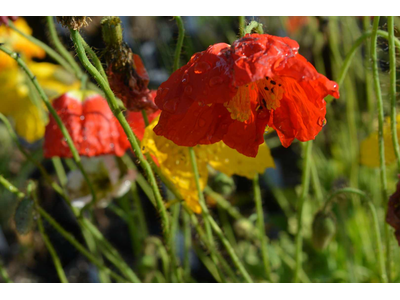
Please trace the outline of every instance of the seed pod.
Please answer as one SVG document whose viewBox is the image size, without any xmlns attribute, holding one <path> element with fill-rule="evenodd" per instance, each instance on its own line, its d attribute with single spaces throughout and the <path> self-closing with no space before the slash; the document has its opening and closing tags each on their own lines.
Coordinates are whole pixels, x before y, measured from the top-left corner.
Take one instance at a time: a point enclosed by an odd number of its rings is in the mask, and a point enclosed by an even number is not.
<svg viewBox="0 0 400 300">
<path fill-rule="evenodd" d="M 332 212 L 319 211 L 315 216 L 313 221 L 312 228 L 312 241 L 313 245 L 317 250 L 321 250 L 325 249 L 331 240 L 334 235 L 336 231 L 336 220 Z"/>
<path fill-rule="evenodd" d="M 25 198 L 21 200 L 17 207 L 14 218 L 17 230 L 19 234 L 25 235 L 30 232 L 33 226 L 34 220 L 34 201 L 26 197 Z"/>
<path fill-rule="evenodd" d="M 252 223 L 249 220 L 245 219 L 241 219 L 237 221 L 236 221 L 234 225 L 234 229 L 236 233 L 239 238 L 247 239 L 251 239 L 253 237 L 254 231 L 254 227 Z"/>
<path fill-rule="evenodd" d="M 88 26 L 89 22 L 91 22 L 91 20 L 89 17 L 83 16 L 57 16 L 56 18 L 59 23 L 64 27 L 70 29 L 76 30 L 80 30 L 83 26 L 84 27 Z"/>
</svg>

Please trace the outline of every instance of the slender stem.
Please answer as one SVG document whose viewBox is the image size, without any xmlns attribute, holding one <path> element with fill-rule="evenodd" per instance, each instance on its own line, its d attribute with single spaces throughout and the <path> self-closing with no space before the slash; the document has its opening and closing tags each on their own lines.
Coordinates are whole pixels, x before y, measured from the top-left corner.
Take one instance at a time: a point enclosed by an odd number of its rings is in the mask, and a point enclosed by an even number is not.
<svg viewBox="0 0 400 300">
<path fill-rule="evenodd" d="M 45 231 L 42 220 L 40 214 L 37 219 L 38 227 L 41 234 L 44 242 L 51 256 L 58 275 L 61 282 L 62 283 L 68 283 L 68 280 L 62 267 L 62 265 L 57 253 L 52 244 Z"/>
<path fill-rule="evenodd" d="M 88 185 L 91 192 L 92 198 L 92 202 L 96 202 L 96 196 L 95 191 L 91 182 L 87 174 L 82 165 L 80 157 L 76 148 L 65 126 L 55 110 L 51 104 L 47 96 L 44 91 L 39 84 L 36 77 L 30 70 L 23 61 L 17 53 L 14 53 L 0 45 L 0 50 L 7 54 L 12 58 L 16 60 L 18 64 L 26 73 L 32 82 L 41 97 L 47 108 L 50 112 L 54 118 L 63 135 L 64 136 L 73 156 L 74 159 L 78 167 L 82 173 Z"/>
<path fill-rule="evenodd" d="M 147 114 L 145 110 L 140 111 L 142 112 L 143 119 L 145 124 L 145 128 L 146 127 L 149 125 L 149 122 Z"/>
<path fill-rule="evenodd" d="M 213 198 L 221 208 L 222 208 L 229 213 L 228 214 L 237 220 L 244 218 L 240 213 L 237 208 L 233 207 L 229 201 L 228 201 L 223 197 L 219 194 L 214 191 L 208 186 L 206 186 L 204 190 L 205 193 Z"/>
<path fill-rule="evenodd" d="M 86 52 L 89 56 L 92 62 L 96 68 L 100 73 L 106 82 L 108 83 L 107 76 L 105 72 L 102 64 L 100 60 L 93 49 L 88 45 L 84 39 L 80 36 L 81 42 Z"/>
<path fill-rule="evenodd" d="M 133 206 L 134 204 L 136 214 L 140 228 L 141 235 L 141 239 L 143 242 L 144 238 L 148 235 L 148 230 L 145 216 L 139 195 L 136 183 L 136 181 L 133 181 L 131 187 L 131 191 L 133 202 Z"/>
<path fill-rule="evenodd" d="M 161 217 L 162 222 L 165 235 L 167 241 L 170 239 L 169 234 L 169 218 L 162 199 L 155 177 L 150 165 L 144 157 L 141 151 L 139 143 L 135 135 L 129 125 L 121 110 L 119 108 L 115 96 L 111 90 L 108 83 L 90 62 L 87 57 L 81 42 L 82 39 L 78 31 L 71 30 L 71 36 L 74 42 L 78 56 L 84 66 L 95 79 L 105 93 L 109 105 L 113 113 L 123 128 L 134 151 L 146 173 L 154 194 Z"/>
<path fill-rule="evenodd" d="M 47 220 L 61 235 L 68 241 L 80 252 L 94 264 L 101 269 L 108 273 L 112 277 L 119 282 L 126 282 L 126 280 L 105 266 L 94 256 L 88 251 L 77 241 L 73 235 L 61 227 L 58 222 L 51 217 L 45 210 L 38 205 L 37 210 L 41 216 Z"/>
<path fill-rule="evenodd" d="M 394 23 L 394 16 L 387 16 L 388 23 L 389 45 L 390 72 L 390 88 L 391 110 L 391 128 L 392 140 L 395 154 L 397 161 L 398 172 L 400 172 L 400 151 L 398 141 L 397 132 L 396 109 L 396 50 L 395 46 Z"/>
<path fill-rule="evenodd" d="M 47 54 L 63 67 L 68 71 L 74 75 L 74 71 L 65 59 L 54 50 L 50 47 L 44 43 L 30 35 L 26 34 L 18 29 L 13 23 L 13 22 L 9 21 L 8 26 L 31 42 L 43 49 Z M 80 79 L 78 75 L 76 74 L 75 74 L 78 79 Z"/>
<path fill-rule="evenodd" d="M 304 203 L 308 195 L 310 180 L 310 165 L 312 150 L 312 141 L 307 141 L 303 146 L 303 165 L 301 189 L 301 194 L 298 202 L 297 215 L 297 230 L 295 242 L 296 246 L 296 266 L 294 272 L 294 282 L 299 282 L 299 273 L 301 268 L 302 262 L 302 236 L 303 214 L 303 209 Z"/>
<path fill-rule="evenodd" d="M 185 33 L 185 30 L 183 22 L 181 17 L 179 16 L 175 16 L 175 18 L 178 28 L 178 38 L 177 45 L 176 45 L 174 58 L 173 71 L 176 71 L 178 68 L 179 70 L 180 60 L 181 51 L 182 47 Z"/>
<path fill-rule="evenodd" d="M 246 281 L 249 283 L 253 282 L 250 276 L 239 259 L 237 255 L 231 245 L 227 239 L 219 226 L 214 220 L 211 215 L 205 203 L 203 192 L 201 189 L 200 184 L 199 174 L 197 166 L 195 153 L 192 147 L 189 147 L 189 153 L 195 179 L 196 185 L 198 191 L 199 197 L 199 203 L 202 209 L 202 213 L 205 220 L 207 222 L 211 225 L 211 227 L 220 239 L 227 251 L 236 267 L 237 267 L 239 271 Z"/>
<path fill-rule="evenodd" d="M 61 185 L 61 187 L 65 189 L 65 187 L 67 183 L 68 180 L 63 166 L 60 157 L 53 157 L 52 159 L 53 165 L 55 169 L 56 173 Z"/>
<path fill-rule="evenodd" d="M 374 17 L 372 33 L 371 40 L 371 51 L 372 67 L 374 87 L 378 106 L 378 121 L 379 123 L 378 134 L 380 165 L 380 172 L 381 190 L 383 202 L 385 207 L 387 208 L 388 195 L 387 188 L 387 180 L 385 160 L 385 149 L 383 132 L 384 122 L 384 114 L 383 103 L 380 84 L 379 75 L 377 56 L 377 40 L 379 23 L 380 17 Z M 391 279 L 391 253 L 389 231 L 387 224 L 385 227 L 386 251 L 386 265 L 388 277 L 389 283 Z"/>
<path fill-rule="evenodd" d="M 258 234 L 261 245 L 262 256 L 264 268 L 265 273 L 267 280 L 271 281 L 271 274 L 269 258 L 267 246 L 267 242 L 265 238 L 265 231 L 264 216 L 262 204 L 261 192 L 259 184 L 259 176 L 260 175 L 256 174 L 253 180 L 253 185 L 254 197 L 256 205 L 257 219 Z"/>
<path fill-rule="evenodd" d="M 55 27 L 53 16 L 47 16 L 46 18 L 51 40 L 57 50 L 61 55 L 69 64 L 78 78 L 82 77 L 83 73 L 76 61 L 74 59 L 70 52 L 66 49 L 60 40 Z"/>
<path fill-rule="evenodd" d="M 115 267 L 116 267 L 123 273 L 126 278 L 135 283 L 140 283 L 140 280 L 134 272 L 125 262 L 116 249 L 107 241 L 99 230 L 86 218 L 81 218 L 83 219 L 79 221 L 80 225 L 84 227 L 89 231 L 102 247 L 104 250 L 103 252 L 109 261 L 113 263 Z"/>
<path fill-rule="evenodd" d="M 5 179 L 3 175 L 0 175 L 0 184 L 10 192 L 14 194 L 19 198 L 23 198 L 25 195 L 25 194 L 21 192 L 10 182 L 6 179 Z"/>
<path fill-rule="evenodd" d="M 178 204 L 173 207 L 172 212 L 171 231 L 170 229 L 171 235 L 171 245 L 170 243 L 171 251 L 171 258 L 170 256 L 171 264 L 171 270 L 172 278 L 177 282 L 183 282 L 179 267 L 178 267 L 176 248 L 176 236 L 178 232 L 179 219 L 180 209 L 180 205 Z"/>
<path fill-rule="evenodd" d="M 190 261 L 190 253 L 192 246 L 191 234 L 190 217 L 185 211 L 182 215 L 183 225 L 184 245 L 183 265 L 184 273 L 184 277 L 186 281 L 190 279 L 191 274 Z"/>
<path fill-rule="evenodd" d="M 240 36 L 244 36 L 245 24 L 246 23 L 245 16 L 241 16 L 237 17 L 239 18 L 239 30 Z"/>
<path fill-rule="evenodd" d="M 133 212 L 128 194 L 126 194 L 119 199 L 119 203 L 122 209 L 121 210 L 124 219 L 128 226 L 128 230 L 130 235 L 131 244 L 134 255 L 139 255 L 142 248 L 142 240 L 140 236 L 140 229 L 138 229 L 135 223 L 134 213 Z"/>
</svg>

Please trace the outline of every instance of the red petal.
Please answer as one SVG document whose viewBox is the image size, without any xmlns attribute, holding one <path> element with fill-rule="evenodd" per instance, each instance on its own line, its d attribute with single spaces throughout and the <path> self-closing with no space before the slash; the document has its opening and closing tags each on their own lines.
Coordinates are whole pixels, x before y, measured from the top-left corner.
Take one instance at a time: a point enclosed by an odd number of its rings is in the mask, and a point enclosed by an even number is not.
<svg viewBox="0 0 400 300">
<path fill-rule="evenodd" d="M 154 130 L 157 135 L 161 135 L 172 141 L 176 144 L 182 146 L 194 146 L 198 144 L 211 144 L 220 141 L 228 130 L 229 125 L 233 123 L 229 113 L 222 104 L 215 104 L 210 106 L 206 105 L 201 106 L 195 101 L 185 114 L 173 114 L 166 112 L 162 112 L 158 123 Z"/>
<path fill-rule="evenodd" d="M 233 60 L 234 76 L 234 86 L 240 86 L 262 79 L 267 76 L 272 77 L 272 68 L 285 65 L 286 61 L 297 54 L 299 47 L 298 43 L 295 41 L 285 37 L 284 38 L 265 34 L 250 34 L 238 40 L 232 45 L 231 58 Z"/>
<path fill-rule="evenodd" d="M 221 43 L 209 47 L 206 51 L 196 53 L 187 64 L 172 74 L 168 80 L 161 85 L 157 93 L 156 104 L 161 110 L 171 113 L 179 114 L 184 113 L 191 107 L 194 102 L 200 103 L 201 105 L 215 103 L 223 103 L 227 101 L 237 92 L 230 84 L 232 80 L 231 68 L 228 62 L 228 58 L 225 54 L 229 48 L 229 44 Z"/>
<path fill-rule="evenodd" d="M 109 154 L 113 154 L 118 156 L 122 156 L 130 145 L 122 128 L 117 120 L 113 115 L 105 99 L 98 95 L 92 95 L 86 98 L 83 103 L 70 93 L 67 93 L 53 101 L 53 105 L 68 131 L 77 150 L 80 155 L 89 156 L 95 156 Z M 50 123 L 46 126 L 44 148 L 44 156 L 48 158 L 55 156 L 64 157 L 72 157 L 72 154 L 64 138 L 53 117 L 50 114 Z"/>
</svg>

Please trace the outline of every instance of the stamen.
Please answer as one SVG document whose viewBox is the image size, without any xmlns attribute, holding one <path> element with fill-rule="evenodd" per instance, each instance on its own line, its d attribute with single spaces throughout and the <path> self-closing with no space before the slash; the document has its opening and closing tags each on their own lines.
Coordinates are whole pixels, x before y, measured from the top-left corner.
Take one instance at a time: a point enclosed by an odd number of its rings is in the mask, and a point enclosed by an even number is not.
<svg viewBox="0 0 400 300">
<path fill-rule="evenodd" d="M 254 94 L 252 98 L 256 98 L 256 92 L 255 85 L 252 83 L 244 86 L 239 87 L 237 92 L 235 96 L 228 102 L 224 104 L 227 109 L 231 114 L 231 118 L 243 122 L 248 120 L 251 114 L 251 94 Z"/>
<path fill-rule="evenodd" d="M 269 110 L 274 109 L 280 107 L 280 100 L 282 99 L 284 91 L 280 78 L 274 78 L 273 81 L 270 77 L 265 77 L 265 79 L 260 80 L 256 82 L 257 87 L 260 95 L 259 100 L 260 105 Z"/>
</svg>

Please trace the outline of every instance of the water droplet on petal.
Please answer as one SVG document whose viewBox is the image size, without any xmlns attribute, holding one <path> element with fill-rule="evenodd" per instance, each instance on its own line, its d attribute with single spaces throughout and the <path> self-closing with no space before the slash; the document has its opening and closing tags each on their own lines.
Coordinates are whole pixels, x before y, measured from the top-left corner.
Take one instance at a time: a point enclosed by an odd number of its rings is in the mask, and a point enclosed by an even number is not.
<svg viewBox="0 0 400 300">
<path fill-rule="evenodd" d="M 322 127 L 324 127 L 325 126 L 327 122 L 325 118 L 320 118 L 317 120 L 317 124 Z"/>
<path fill-rule="evenodd" d="M 207 62 L 203 61 L 198 63 L 197 63 L 194 68 L 194 72 L 197 74 L 201 74 L 208 71 L 211 67 L 210 66 Z"/>
<path fill-rule="evenodd" d="M 89 153 L 89 148 L 85 148 L 85 152 L 88 153 Z"/>
<path fill-rule="evenodd" d="M 174 113 L 176 111 L 177 105 L 179 101 L 179 98 L 174 98 L 166 101 L 163 106 L 163 110 L 167 111 L 168 112 Z"/>
<path fill-rule="evenodd" d="M 85 116 L 81 115 L 80 118 L 80 120 L 84 120 L 85 118 Z"/>
<path fill-rule="evenodd" d="M 212 87 L 213 87 L 222 83 L 223 81 L 222 77 L 218 76 L 214 76 L 216 77 L 212 77 L 209 81 L 209 86 Z"/>
<path fill-rule="evenodd" d="M 179 165 L 180 161 L 178 160 L 176 160 L 176 165 Z"/>
<path fill-rule="evenodd" d="M 192 86 L 188 85 L 187 85 L 184 90 L 185 93 L 189 95 L 191 94 L 193 90 Z"/>
<path fill-rule="evenodd" d="M 113 147 L 115 147 L 113 143 L 110 143 L 110 148 L 113 149 L 115 148 Z"/>
<path fill-rule="evenodd" d="M 185 73 L 182 78 L 182 84 L 184 84 L 184 85 L 189 83 L 189 75 L 186 73 Z"/>
</svg>

